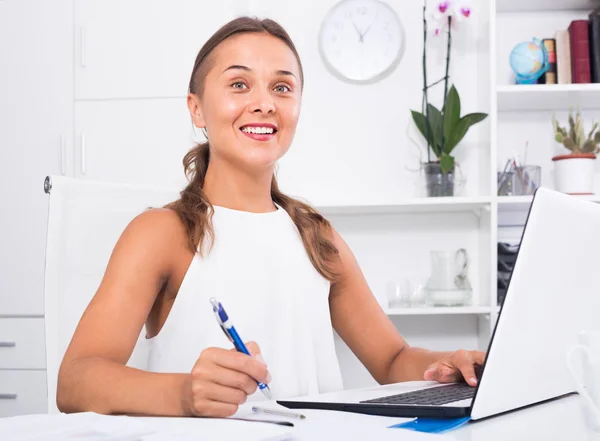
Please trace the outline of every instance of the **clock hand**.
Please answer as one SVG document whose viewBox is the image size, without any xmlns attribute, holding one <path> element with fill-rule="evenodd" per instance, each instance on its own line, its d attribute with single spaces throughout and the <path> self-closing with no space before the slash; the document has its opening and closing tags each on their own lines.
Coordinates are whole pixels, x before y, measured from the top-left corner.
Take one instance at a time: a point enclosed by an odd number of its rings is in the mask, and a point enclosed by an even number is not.
<svg viewBox="0 0 600 441">
<path fill-rule="evenodd" d="M 353 26 L 355 29 L 359 37 L 359 41 L 362 42 L 363 42 L 363 37 L 360 31 L 354 22 L 353 21 Z"/>
<path fill-rule="evenodd" d="M 363 41 L 364 37 L 369 31 L 375 22 L 372 22 L 367 28 L 361 35 L 361 42 Z"/>
<path fill-rule="evenodd" d="M 375 18 L 372 22 L 367 28 L 361 35 L 361 41 L 363 41 L 364 37 L 368 32 L 371 28 L 378 20 L 379 13 L 377 12 L 375 16 Z"/>
</svg>

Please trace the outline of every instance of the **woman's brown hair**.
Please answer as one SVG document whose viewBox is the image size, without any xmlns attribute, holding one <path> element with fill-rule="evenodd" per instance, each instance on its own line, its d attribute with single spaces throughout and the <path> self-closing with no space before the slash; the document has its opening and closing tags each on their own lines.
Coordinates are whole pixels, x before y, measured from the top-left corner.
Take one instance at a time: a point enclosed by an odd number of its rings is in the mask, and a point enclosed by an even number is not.
<svg viewBox="0 0 600 441">
<path fill-rule="evenodd" d="M 181 198 L 165 206 L 175 211 L 187 229 L 188 235 L 188 246 L 194 252 L 203 253 L 203 247 L 206 236 L 210 236 L 212 246 L 214 239 L 214 232 L 211 221 L 213 207 L 203 191 L 204 182 L 210 159 L 210 150 L 208 141 L 192 148 L 183 158 L 183 166 L 189 183 L 180 194 Z M 271 184 L 271 199 L 287 212 L 297 227 L 308 255 L 313 265 L 322 276 L 331 281 L 335 280 L 336 273 L 331 266 L 339 252 L 331 241 L 331 224 L 312 207 L 280 192 L 275 174 Z M 204 80 L 209 69 L 207 59 L 214 49 L 227 38 L 244 33 L 265 33 L 280 39 L 292 50 L 299 64 L 301 84 L 303 88 L 304 79 L 301 61 L 295 46 L 286 31 L 276 22 L 270 19 L 261 20 L 248 17 L 239 17 L 222 26 L 201 48 L 196 58 L 189 85 L 189 92 L 201 96 L 203 91 Z"/>
</svg>

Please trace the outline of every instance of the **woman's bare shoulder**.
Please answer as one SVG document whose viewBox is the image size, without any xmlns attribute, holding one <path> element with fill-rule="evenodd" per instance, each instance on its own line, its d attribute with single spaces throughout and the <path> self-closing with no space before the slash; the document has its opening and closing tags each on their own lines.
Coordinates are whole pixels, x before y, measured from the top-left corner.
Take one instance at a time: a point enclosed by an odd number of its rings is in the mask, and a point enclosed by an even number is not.
<svg viewBox="0 0 600 441">
<path fill-rule="evenodd" d="M 174 210 L 167 208 L 151 208 L 133 218 L 126 230 L 135 230 L 136 233 L 147 236 L 161 236 L 161 238 L 171 240 L 177 237 L 184 238 L 186 235 L 186 230 L 178 215 Z"/>
<path fill-rule="evenodd" d="M 148 254 L 144 259 L 162 260 L 164 264 L 171 261 L 187 249 L 188 240 L 186 229 L 176 212 L 167 208 L 152 208 L 141 213 L 131 220 L 123 232 L 117 246 L 128 250 L 128 253 L 135 255 L 139 253 Z"/>
</svg>

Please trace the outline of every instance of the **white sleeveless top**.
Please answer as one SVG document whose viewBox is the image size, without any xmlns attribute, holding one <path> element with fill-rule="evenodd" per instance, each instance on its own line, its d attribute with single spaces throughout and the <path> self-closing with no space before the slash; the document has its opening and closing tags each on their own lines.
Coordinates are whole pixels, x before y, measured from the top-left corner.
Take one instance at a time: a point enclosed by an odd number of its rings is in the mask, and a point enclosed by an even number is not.
<svg viewBox="0 0 600 441">
<path fill-rule="evenodd" d="M 233 347 L 220 328 L 214 316 L 209 300 L 213 296 L 222 303 L 242 340 L 257 342 L 272 377 L 270 385 L 274 400 L 328 392 L 343 389 L 342 380 L 335 349 L 328 301 L 330 282 L 318 273 L 310 261 L 297 228 L 286 211 L 278 205 L 276 211 L 265 213 L 253 213 L 216 206 L 212 220 L 215 234 L 213 249 L 201 256 L 195 255 L 188 269 L 167 319 L 158 335 L 147 340 L 149 352 L 148 370 L 156 372 L 189 373 L 204 348 L 219 347 L 229 349 Z M 260 400 L 263 395 L 258 391 L 248 400 Z"/>
</svg>

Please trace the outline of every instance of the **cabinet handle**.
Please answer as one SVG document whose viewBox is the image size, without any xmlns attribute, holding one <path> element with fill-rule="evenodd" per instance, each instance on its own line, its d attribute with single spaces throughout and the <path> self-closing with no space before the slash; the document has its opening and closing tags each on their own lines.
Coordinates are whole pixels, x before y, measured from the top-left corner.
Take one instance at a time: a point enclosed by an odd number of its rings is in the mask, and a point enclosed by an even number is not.
<svg viewBox="0 0 600 441">
<path fill-rule="evenodd" d="M 85 136 L 82 132 L 81 136 L 80 157 L 80 170 L 82 175 L 86 175 L 86 145 Z"/>
<path fill-rule="evenodd" d="M 66 160 L 66 135 L 62 133 L 61 138 L 61 171 L 62 175 L 66 175 L 66 165 L 67 167 Z"/>
<path fill-rule="evenodd" d="M 15 347 L 16 345 L 16 343 L 15 342 L 1 341 L 0 342 L 0 347 Z"/>
<path fill-rule="evenodd" d="M 80 63 L 81 67 L 86 67 L 86 37 L 85 28 L 81 26 L 80 31 Z"/>
<path fill-rule="evenodd" d="M 12 399 L 17 399 L 17 394 L 5 393 L 0 393 L 0 399 L 9 399 L 14 400 Z"/>
</svg>

